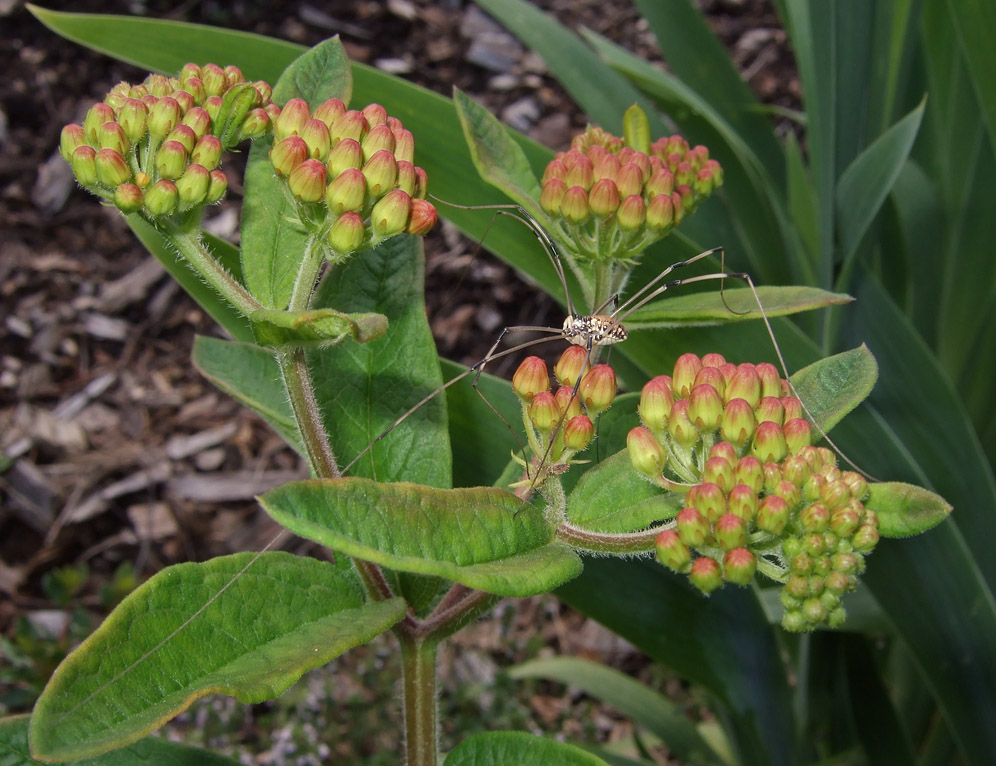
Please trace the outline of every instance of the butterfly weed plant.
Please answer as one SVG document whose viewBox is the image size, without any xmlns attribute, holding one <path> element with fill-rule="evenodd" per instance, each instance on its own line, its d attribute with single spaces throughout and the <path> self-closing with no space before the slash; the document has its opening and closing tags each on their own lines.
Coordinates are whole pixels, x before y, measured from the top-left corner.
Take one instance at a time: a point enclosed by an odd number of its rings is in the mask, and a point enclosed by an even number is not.
<svg viewBox="0 0 996 766">
<path fill-rule="evenodd" d="M 846 625 L 847 605 L 881 538 L 921 533 L 945 518 L 950 506 L 925 488 L 867 479 L 820 440 L 871 391 L 876 363 L 864 347 L 826 359 L 791 375 L 765 362 L 727 358 L 706 348 L 660 364 L 643 378 L 599 360 L 600 341 L 592 335 L 574 338 L 550 376 L 541 359 L 525 358 L 510 384 L 483 387 L 517 396 L 526 434 L 523 456 L 508 431 L 496 449 L 508 466 L 494 486 L 487 470 L 454 488 L 444 397 L 428 397 L 444 383 L 422 308 L 421 237 L 436 222 L 427 173 L 415 164 L 422 139 L 379 104 L 354 105 L 349 64 L 338 41 L 328 41 L 296 58 L 273 85 L 247 80 L 237 66 L 187 65 L 175 76 L 153 74 L 140 84 L 120 84 L 63 133 L 60 150 L 82 186 L 126 215 L 136 232 L 233 336 L 233 341 L 198 338 L 193 361 L 217 385 L 263 415 L 307 461 L 313 479 L 280 486 L 259 498 L 264 509 L 286 529 L 330 548 L 334 564 L 274 551 L 239 554 L 167 568 L 136 589 L 55 672 L 31 716 L 26 735 L 34 759 L 58 762 L 169 747 L 146 736 L 201 696 L 217 691 L 250 703 L 276 698 L 308 671 L 386 631 L 394 634 L 401 657 L 404 722 L 397 746 L 410 766 L 439 764 L 436 663 L 438 645 L 506 597 L 543 595 L 580 576 L 590 555 L 619 558 L 637 574 L 654 557 L 705 608 L 715 590 L 776 588 L 781 628 L 796 634 Z M 652 138 L 644 112 L 628 110 L 622 138 L 591 127 L 536 178 L 519 146 L 486 111 L 458 92 L 455 106 L 477 168 L 548 232 L 561 269 L 580 295 L 577 312 L 611 316 L 647 246 L 673 231 L 723 184 L 723 169 L 707 150 L 678 136 Z M 604 764 L 577 747 L 516 731 L 470 736 L 449 753 L 447 763 Z M 221 153 L 251 141 L 239 252 L 201 233 L 202 213 L 227 191 Z M 785 314 L 845 299 L 819 290 L 757 293 L 752 287 L 725 289 L 703 312 L 710 322 Z M 674 280 L 654 283 L 626 316 L 629 328 L 650 338 Z M 465 396 L 467 437 L 453 432 L 470 461 L 494 448 L 475 436 L 482 419 L 496 420 L 476 396 Z M 709 745 L 687 719 L 670 745 L 679 756 L 720 763 L 726 747 Z M 7 721 L 4 737 L 22 737 L 24 721 Z M 621 379 L 634 393 L 618 393 Z"/>
</svg>

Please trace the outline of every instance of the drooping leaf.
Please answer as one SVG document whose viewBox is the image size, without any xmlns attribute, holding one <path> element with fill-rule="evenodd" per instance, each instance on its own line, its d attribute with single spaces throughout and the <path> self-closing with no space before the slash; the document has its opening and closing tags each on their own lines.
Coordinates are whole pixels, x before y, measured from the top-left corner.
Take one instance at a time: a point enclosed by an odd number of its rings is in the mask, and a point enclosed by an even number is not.
<svg viewBox="0 0 996 766">
<path fill-rule="evenodd" d="M 447 766 L 541 766 L 606 766 L 606 762 L 594 755 L 571 745 L 556 742 L 523 732 L 484 732 L 465 739 L 450 753 L 446 760 Z"/>
<path fill-rule="evenodd" d="M 367 343 L 383 335 L 387 329 L 387 318 L 377 313 L 347 314 L 330 309 L 319 309 L 294 312 L 263 309 L 252 313 L 249 318 L 253 324 L 257 341 L 261 346 L 282 349 L 331 347 L 348 336 L 358 343 Z"/>
<path fill-rule="evenodd" d="M 921 487 L 899 482 L 876 482 L 869 485 L 871 495 L 864 505 L 878 514 L 880 534 L 884 537 L 897 538 L 908 537 L 920 534 L 934 527 L 946 518 L 951 513 L 952 507 L 940 496 Z"/>
<path fill-rule="evenodd" d="M 212 752 L 158 738 L 148 737 L 128 746 L 91 759 L 71 761 L 69 766 L 132 766 L 143 763 L 153 766 L 237 766 L 238 762 Z M 31 757 L 28 745 L 29 716 L 22 715 L 0 719 L 0 766 L 41 766 L 42 762 Z"/>
<path fill-rule="evenodd" d="M 161 571 L 127 597 L 95 632 L 58 667 L 34 709 L 30 731 L 31 750 L 44 759 L 90 757 L 134 742 L 212 691 L 230 694 L 247 703 L 276 698 L 308 670 L 320 666 L 350 648 L 371 639 L 403 617 L 406 604 L 400 599 L 364 604 L 363 590 L 353 574 L 324 562 L 283 553 L 243 554 L 216 558 L 201 564 L 180 564 Z"/>
<path fill-rule="evenodd" d="M 566 546 L 553 542 L 553 531 L 541 510 L 502 490 L 484 487 L 443 490 L 408 483 L 380 484 L 359 477 L 336 480 L 317 480 L 291 483 L 267 492 L 260 500 L 269 514 L 294 532 L 352 556 L 400 570 L 439 576 L 499 595 L 522 597 L 546 592 L 579 574 L 582 565 L 576 554 Z"/>
<path fill-rule="evenodd" d="M 823 359 L 796 372 L 790 380 L 812 416 L 824 431 L 828 431 L 869 395 L 878 377 L 878 369 L 874 358 L 866 346 L 862 345 L 856 349 Z"/>
<path fill-rule="evenodd" d="M 545 678 L 579 688 L 586 693 L 608 704 L 661 739 L 673 757 L 683 763 L 708 764 L 720 764 L 721 760 L 698 732 L 695 725 L 682 709 L 664 695 L 615 669 L 580 657 L 555 657 L 529 661 L 513 667 L 508 672 L 512 679 Z"/>
</svg>

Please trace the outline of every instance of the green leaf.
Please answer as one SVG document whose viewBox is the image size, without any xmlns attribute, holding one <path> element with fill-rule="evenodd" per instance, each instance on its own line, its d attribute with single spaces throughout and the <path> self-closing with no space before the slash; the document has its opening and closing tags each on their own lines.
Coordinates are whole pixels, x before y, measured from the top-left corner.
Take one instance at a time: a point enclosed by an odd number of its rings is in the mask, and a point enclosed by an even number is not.
<svg viewBox="0 0 996 766">
<path fill-rule="evenodd" d="M 251 344 L 232 342 L 204 336 L 196 336 L 192 352 L 192 361 L 196 368 L 217 387 L 257 413 L 279 433 L 289 445 L 304 455 L 298 428 L 282 385 L 280 371 L 270 351 Z"/>
<path fill-rule="evenodd" d="M 845 262 L 850 261 L 865 233 L 887 197 L 908 157 L 919 129 L 926 103 L 925 98 L 919 105 L 866 148 L 850 165 L 840 178 L 836 190 L 836 197 L 841 251 Z"/>
<path fill-rule="evenodd" d="M 951 513 L 952 507 L 940 496 L 919 486 L 896 482 L 876 482 L 869 485 L 871 495 L 864 505 L 878 514 L 880 534 L 884 537 L 895 538 L 909 537 L 920 534 L 934 527 L 946 518 Z"/>
<path fill-rule="evenodd" d="M 90 757 L 137 741 L 200 697 L 213 692 L 229 693 L 244 702 L 259 702 L 279 696 L 303 674 L 379 634 L 403 617 L 406 604 L 400 599 L 364 604 L 363 590 L 354 575 L 324 562 L 283 553 L 245 553 L 166 568 L 130 594 L 95 632 L 59 666 L 35 707 L 29 734 L 32 752 L 45 759 Z"/>
<path fill-rule="evenodd" d="M 276 177 L 269 159 L 273 139 L 269 137 L 253 143 L 246 174 L 241 234 L 243 267 L 249 291 L 266 306 L 276 309 L 286 308 L 291 296 L 295 279 L 309 244 L 308 234 L 295 219 L 295 208 L 283 189 L 285 182 Z M 337 37 L 323 42 L 299 56 L 284 72 L 274 86 L 273 100 L 282 105 L 292 98 L 305 99 L 313 109 L 328 99 L 336 97 L 348 104 L 353 90 L 348 59 Z"/>
<path fill-rule="evenodd" d="M 585 472 L 569 496 L 567 512 L 568 520 L 573 524 L 584 529 L 604 533 L 625 533 L 640 530 L 655 522 L 667 520 L 674 517 L 682 509 L 684 493 L 663 492 L 660 488 L 638 475 L 633 469 L 627 452 L 623 450 Z"/>
<path fill-rule="evenodd" d="M 993 82 L 992 72 L 996 71 L 996 55 L 992 43 L 996 30 L 996 8 L 984 0 L 949 0 L 946 4 L 951 16 L 957 36 L 984 118 L 993 152 L 996 153 L 996 87 Z"/>
<path fill-rule="evenodd" d="M 483 732 L 463 740 L 446 758 L 446 766 L 542 766 L 607 766 L 606 762 L 592 754 L 573 746 L 545 739 L 523 732 Z"/>
<path fill-rule="evenodd" d="M 858 348 L 823 359 L 797 371 L 790 379 L 801 399 L 805 402 L 810 414 L 824 431 L 829 431 L 870 394 L 878 377 L 878 368 L 874 358 L 866 346 L 862 345 Z"/>
<path fill-rule="evenodd" d="M 541 187 L 521 147 L 512 140 L 504 125 L 484 107 L 478 104 L 458 89 L 454 89 L 453 102 L 469 148 L 474 165 L 483 179 L 499 189 L 525 208 L 539 221 L 547 221 L 548 217 L 538 203 Z"/>
<path fill-rule="evenodd" d="M 726 290 L 671 296 L 647 304 L 624 319 L 627 328 L 668 328 L 686 326 L 700 326 L 762 318 L 759 301 L 767 317 L 781 316 L 851 302 L 851 296 L 806 286 L 757 286 L 757 297 L 750 288 L 735 288 Z"/>
<path fill-rule="evenodd" d="M 261 497 L 263 508 L 283 525 L 298 534 L 355 557 L 400 570 L 439 576 L 499 595 L 520 597 L 544 593 L 577 575 L 582 567 L 579 557 L 568 547 L 553 542 L 553 530 L 539 509 L 502 490 L 487 488 L 441 490 L 409 483 L 381 484 L 364 479 L 351 478 L 336 480 L 313 480 L 282 485 Z"/>
<path fill-rule="evenodd" d="M 359 343 L 366 343 L 382 336 L 387 330 L 387 318 L 377 313 L 346 314 L 330 309 L 319 309 L 294 312 L 264 309 L 253 312 L 250 316 L 256 335 L 257 341 L 261 346 L 285 349 L 301 347 L 321 348 L 335 345 L 348 336 Z"/>
<path fill-rule="evenodd" d="M 508 672 L 512 679 L 539 678 L 549 679 L 575 687 L 605 702 L 655 735 L 666 745 L 671 757 L 683 763 L 723 763 L 719 757 L 699 734 L 695 725 L 682 709 L 665 696 L 617 670 L 586 659 L 570 657 L 555 657 L 530 661 L 511 668 Z"/>
<path fill-rule="evenodd" d="M 137 763 L 147 763 L 153 766 L 237 766 L 238 762 L 211 752 L 158 738 L 149 737 L 124 748 L 110 752 L 92 759 L 71 761 L 69 766 L 133 766 Z M 41 762 L 31 757 L 28 746 L 29 716 L 23 715 L 0 719 L 0 766 L 40 766 Z"/>
</svg>

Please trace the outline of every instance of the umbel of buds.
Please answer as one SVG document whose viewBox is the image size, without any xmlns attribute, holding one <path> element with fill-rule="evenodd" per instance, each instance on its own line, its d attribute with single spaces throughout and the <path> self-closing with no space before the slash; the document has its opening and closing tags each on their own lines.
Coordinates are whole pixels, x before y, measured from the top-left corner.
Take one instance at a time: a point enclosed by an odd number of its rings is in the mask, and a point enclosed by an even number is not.
<svg viewBox="0 0 996 766">
<path fill-rule="evenodd" d="M 287 196 L 296 209 L 301 222 L 328 245 L 328 259 L 335 261 L 399 233 L 426 234 L 437 220 L 437 210 L 426 198 L 426 172 L 413 164 L 414 138 L 398 119 L 390 116 L 382 106 L 373 103 L 362 110 L 348 110 L 342 101 L 333 97 L 312 110 L 302 99 L 292 99 L 285 104 L 274 125 L 273 146 L 270 157 L 274 172 L 284 183 Z"/>
<path fill-rule="evenodd" d="M 706 146 L 691 147 L 681 136 L 661 138 L 644 146 L 635 145 L 649 130 L 626 129 L 634 138 L 628 141 L 595 127 L 591 127 L 574 139 L 568 151 L 557 154 L 543 172 L 540 204 L 549 217 L 553 236 L 567 244 L 571 253 L 594 260 L 628 260 L 665 235 L 723 183 L 723 172 L 718 162 L 710 157 Z M 646 124 L 646 117 L 637 106 L 626 113 L 627 128 L 633 123 Z"/>
<path fill-rule="evenodd" d="M 127 213 L 140 213 L 154 221 L 179 213 L 185 213 L 219 201 L 227 191 L 228 180 L 219 167 L 222 153 L 247 139 L 255 139 L 268 133 L 280 110 L 271 100 L 271 87 L 263 81 L 248 83 L 238 67 L 186 64 L 176 79 L 152 73 L 140 84 L 119 83 L 99 102 L 89 109 L 82 123 L 64 126 L 59 147 L 80 185 Z"/>
<path fill-rule="evenodd" d="M 608 364 L 599 364 L 588 367 L 588 353 L 583 347 L 571 345 L 561 356 L 554 368 L 556 386 L 552 389 L 548 367 L 542 359 L 531 355 L 522 362 L 513 377 L 512 386 L 522 405 L 522 414 L 529 445 L 534 454 L 526 483 L 539 488 L 548 475 L 565 471 L 575 454 L 588 446 L 594 435 L 593 418 L 611 405 L 617 390 L 615 372 Z"/>
</svg>

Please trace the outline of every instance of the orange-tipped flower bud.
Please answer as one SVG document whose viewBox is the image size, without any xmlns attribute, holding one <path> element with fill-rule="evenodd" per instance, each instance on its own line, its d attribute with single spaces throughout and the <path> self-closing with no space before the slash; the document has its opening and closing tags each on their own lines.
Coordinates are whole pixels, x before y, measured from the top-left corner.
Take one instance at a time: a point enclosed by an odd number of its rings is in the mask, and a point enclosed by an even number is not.
<svg viewBox="0 0 996 766">
<path fill-rule="evenodd" d="M 696 355 L 689 352 L 679 357 L 676 361 L 672 378 L 672 389 L 677 397 L 688 397 L 694 385 L 695 379 L 702 367 L 701 359 Z"/>
<path fill-rule="evenodd" d="M 227 90 L 228 86 L 228 80 L 224 71 L 218 66 L 214 64 L 208 64 L 201 68 L 200 77 L 206 93 L 210 96 L 219 96 Z"/>
<path fill-rule="evenodd" d="M 108 105 L 99 101 L 89 109 L 84 119 L 82 127 L 87 138 L 90 144 L 96 146 L 99 141 L 100 130 L 104 124 L 115 119 L 115 114 L 113 109 Z"/>
<path fill-rule="evenodd" d="M 656 433 L 661 434 L 665 431 L 669 415 L 674 402 L 671 385 L 671 378 L 667 376 L 656 376 L 643 387 L 638 409 L 641 420 L 646 426 Z"/>
<path fill-rule="evenodd" d="M 763 462 L 770 462 L 777 463 L 784 459 L 787 454 L 787 447 L 785 437 L 780 425 L 769 421 L 758 424 L 751 447 L 752 454 Z"/>
<path fill-rule="evenodd" d="M 589 414 L 597 414 L 609 408 L 615 396 L 617 389 L 615 372 L 612 367 L 606 364 L 598 364 L 591 368 L 583 377 L 579 389 L 579 393 Z"/>
<path fill-rule="evenodd" d="M 687 546 L 681 541 L 675 529 L 663 530 L 657 537 L 655 544 L 657 558 L 661 563 L 674 571 L 679 573 L 688 571 L 691 563 L 691 553 Z"/>
<path fill-rule="evenodd" d="M 828 509 L 832 511 L 838 508 L 847 507 L 851 500 L 851 494 L 848 485 L 843 480 L 830 481 L 822 487 L 821 492 L 820 500 Z"/>
<path fill-rule="evenodd" d="M 411 196 L 415 194 L 417 183 L 417 179 L 415 171 L 415 167 L 411 162 L 400 160 L 397 163 L 398 176 L 397 181 L 397 187 Z"/>
<path fill-rule="evenodd" d="M 755 368 L 761 384 L 762 396 L 781 397 L 782 393 L 781 379 L 776 367 L 769 363 L 757 364 Z"/>
<path fill-rule="evenodd" d="M 210 178 L 208 191 L 205 200 L 205 204 L 213 204 L 220 201 L 226 194 L 228 186 L 227 177 L 221 170 L 215 169 L 210 171 Z"/>
<path fill-rule="evenodd" d="M 397 163 L 392 153 L 385 150 L 381 150 L 374 153 L 365 164 L 362 171 L 367 183 L 368 193 L 376 200 L 395 187 L 397 179 Z"/>
<path fill-rule="evenodd" d="M 366 233 L 366 229 L 363 219 L 358 213 L 350 211 L 344 213 L 338 217 L 329 232 L 327 239 L 330 246 L 335 253 L 344 255 L 359 250 L 363 244 Z"/>
<path fill-rule="evenodd" d="M 273 126 L 274 140 L 279 142 L 290 136 L 300 135 L 305 125 L 311 118 L 310 110 L 306 101 L 298 98 L 292 98 L 283 107 Z"/>
<path fill-rule="evenodd" d="M 104 148 L 97 151 L 95 158 L 96 174 L 101 184 L 112 188 L 131 180 L 132 175 L 130 168 L 122 155 L 113 149 Z"/>
<path fill-rule="evenodd" d="M 783 428 L 787 448 L 790 454 L 794 454 L 804 447 L 810 445 L 812 440 L 812 430 L 810 424 L 805 419 L 797 417 L 787 421 Z"/>
<path fill-rule="evenodd" d="M 295 168 L 308 158 L 308 148 L 306 143 L 300 136 L 288 136 L 277 142 L 270 151 L 270 160 L 277 176 L 289 176 Z"/>
<path fill-rule="evenodd" d="M 738 446 L 744 446 L 752 437 L 756 427 L 756 423 L 753 411 L 748 402 L 740 397 L 729 401 L 724 410 L 720 433 L 724 440 Z"/>
<path fill-rule="evenodd" d="M 681 510 L 676 517 L 677 531 L 680 539 L 689 547 L 699 547 L 706 543 L 711 538 L 711 525 L 708 519 L 696 508 L 689 506 Z"/>
<path fill-rule="evenodd" d="M 257 107 L 248 112 L 241 123 L 235 143 L 238 143 L 244 140 L 254 139 L 262 136 L 271 130 L 272 124 L 272 118 L 266 109 Z"/>
<path fill-rule="evenodd" d="M 787 525 L 790 517 L 790 508 L 784 499 L 776 495 L 770 495 L 763 499 L 758 507 L 755 523 L 758 528 L 773 535 L 780 535 Z"/>
<path fill-rule="evenodd" d="M 364 159 L 367 160 L 377 152 L 382 150 L 390 152 L 393 156 L 396 143 L 394 135 L 389 127 L 385 123 L 371 128 L 367 134 L 362 138 L 361 143 Z"/>
<path fill-rule="evenodd" d="M 742 484 L 738 484 L 730 490 L 728 497 L 728 504 L 729 512 L 734 514 L 748 522 L 753 520 L 757 513 L 759 505 L 758 495 L 749 486 Z"/>
<path fill-rule="evenodd" d="M 350 110 L 343 113 L 335 122 L 330 129 L 331 138 L 334 144 L 341 140 L 349 138 L 359 142 L 366 133 L 369 128 L 367 121 L 362 113 L 354 110 Z"/>
<path fill-rule="evenodd" d="M 212 126 L 212 121 L 210 116 L 204 108 L 200 107 L 194 107 L 185 113 L 180 124 L 191 129 L 196 139 L 199 139 L 208 134 Z M 270 119 L 266 118 L 268 125 Z"/>
<path fill-rule="evenodd" d="M 395 140 L 394 153 L 397 160 L 399 161 L 414 162 L 414 138 L 411 132 L 405 129 L 393 130 Z"/>
<path fill-rule="evenodd" d="M 183 114 L 180 104 L 172 97 L 162 97 L 150 108 L 147 124 L 150 135 L 157 140 L 162 140 L 180 123 Z"/>
<path fill-rule="evenodd" d="M 573 161 L 567 163 L 567 173 L 564 179 L 565 183 L 569 188 L 573 186 L 579 186 L 586 191 L 590 189 L 594 181 L 593 165 L 590 159 L 583 155 L 578 154 L 573 157 Z"/>
<path fill-rule="evenodd" d="M 294 197 L 302 202 L 311 203 L 322 201 L 325 196 L 326 189 L 327 173 L 324 163 L 316 159 L 307 159 L 298 165 L 287 177 L 288 187 Z"/>
<path fill-rule="evenodd" d="M 172 214 L 177 208 L 179 196 L 176 185 L 173 181 L 166 179 L 160 179 L 145 192 L 145 199 L 144 203 L 146 211 L 154 216 L 164 216 Z"/>
<path fill-rule="evenodd" d="M 588 220 L 589 214 L 587 195 L 585 189 L 578 185 L 568 187 L 561 201 L 560 208 L 561 215 L 570 223 L 576 225 L 582 224 Z"/>
<path fill-rule="evenodd" d="M 767 422 L 773 422 L 779 425 L 782 425 L 784 414 L 784 410 L 780 399 L 775 397 L 767 396 L 763 396 L 755 409 L 755 415 L 758 423 Z"/>
<path fill-rule="evenodd" d="M 331 147 L 331 140 L 328 126 L 320 119 L 309 119 L 302 127 L 299 135 L 305 142 L 308 148 L 308 154 L 310 158 L 325 161 L 329 154 Z"/>
<path fill-rule="evenodd" d="M 615 213 L 621 203 L 621 197 L 614 181 L 608 178 L 602 178 L 594 183 L 589 193 L 589 209 L 596 218 L 606 218 Z"/>
<path fill-rule="evenodd" d="M 791 396 L 781 397 L 781 400 L 784 412 L 784 422 L 786 423 L 792 419 L 804 417 L 804 412 L 801 401 L 798 398 Z"/>
<path fill-rule="evenodd" d="M 81 145 L 74 150 L 70 159 L 70 163 L 74 176 L 79 183 L 85 187 L 90 187 L 94 186 L 98 183 L 98 179 L 96 167 L 96 151 L 92 146 L 86 145 Z"/>
<path fill-rule="evenodd" d="M 722 585 L 722 576 L 720 564 L 710 557 L 702 556 L 693 561 L 689 575 L 689 579 L 694 586 L 707 595 Z"/>
<path fill-rule="evenodd" d="M 664 168 L 660 168 L 653 173 L 644 186 L 644 193 L 648 199 L 652 200 L 659 196 L 665 197 L 670 203 L 670 196 L 674 190 L 674 178 L 670 171 Z"/>
<path fill-rule="evenodd" d="M 190 164 L 180 178 L 176 180 L 176 187 L 179 194 L 179 204 L 182 209 L 190 208 L 205 202 L 211 180 L 209 171 L 200 164 Z"/>
<path fill-rule="evenodd" d="M 113 201 L 116 207 L 124 213 L 132 213 L 137 211 L 142 208 L 144 201 L 144 196 L 142 192 L 135 184 L 125 183 L 120 185 L 115 189 Z"/>
<path fill-rule="evenodd" d="M 668 418 L 668 432 L 673 440 L 680 445 L 687 447 L 695 443 L 699 437 L 699 432 L 688 417 L 688 399 L 679 399 L 674 402 Z"/>
<path fill-rule="evenodd" d="M 594 435 L 594 426 L 591 420 L 586 415 L 580 414 L 572 417 L 567 421 L 564 430 L 564 443 L 565 447 L 577 451 L 585 449 L 590 443 Z"/>
<path fill-rule="evenodd" d="M 666 453 L 664 449 L 656 440 L 653 435 L 646 427 L 636 427 L 629 432 L 627 438 L 627 450 L 632 466 L 640 475 L 655 480 L 660 477 L 666 462 Z"/>
<path fill-rule="evenodd" d="M 186 125 L 180 124 L 167 135 L 166 140 L 167 143 L 173 141 L 180 143 L 189 154 L 197 142 L 197 137 L 192 128 Z"/>
<path fill-rule="evenodd" d="M 728 383 L 724 394 L 727 401 L 738 398 L 746 400 L 753 410 L 761 400 L 761 382 L 754 365 L 748 364 L 743 364 L 738 367 L 736 372 Z"/>
<path fill-rule="evenodd" d="M 722 398 L 713 386 L 706 384 L 694 385 L 689 395 L 688 415 L 690 419 L 701 433 L 711 433 L 719 427 L 724 411 Z"/>
<path fill-rule="evenodd" d="M 513 390 L 519 398 L 528 404 L 540 392 L 549 391 L 550 381 L 548 370 L 545 361 L 535 356 L 529 356 L 521 363 L 513 376 L 512 382 Z"/>
<path fill-rule="evenodd" d="M 563 385 L 573 387 L 587 369 L 588 353 L 584 347 L 572 344 L 561 355 L 554 368 L 554 375 L 557 381 Z"/>
<path fill-rule="evenodd" d="M 543 183 L 540 199 L 540 204 L 543 210 L 549 214 L 554 215 L 560 212 L 561 206 L 567 187 L 561 179 L 557 178 L 550 178 Z"/>
<path fill-rule="evenodd" d="M 561 420 L 561 413 L 554 395 L 548 391 L 541 391 L 535 395 L 529 405 L 528 412 L 530 421 L 534 427 L 542 433 L 548 433 L 554 430 L 559 424 Z"/>
<path fill-rule="evenodd" d="M 410 220 L 407 231 L 411 235 L 422 236 L 426 234 L 430 231 L 437 221 L 438 213 L 433 204 L 422 198 L 416 197 L 412 199 L 412 206 Z"/>
<path fill-rule="evenodd" d="M 855 533 L 851 540 L 854 551 L 865 554 L 871 552 L 876 546 L 880 538 L 880 535 L 876 527 L 870 524 L 864 524 Z"/>
<path fill-rule="evenodd" d="M 567 385 L 563 385 L 558 388 L 555 394 L 556 399 L 560 408 L 561 412 L 565 413 L 565 417 L 570 418 L 582 414 L 580 396 L 574 392 L 573 386 Z"/>
<path fill-rule="evenodd" d="M 363 108 L 362 113 L 370 126 L 374 127 L 378 125 L 387 124 L 389 117 L 385 107 L 376 103 L 371 103 Z"/>
<path fill-rule="evenodd" d="M 725 392 L 726 380 L 717 366 L 708 366 L 703 359 L 701 368 L 695 377 L 693 385 L 707 384 L 712 386 L 721 396 Z"/>
<path fill-rule="evenodd" d="M 852 498 L 859 501 L 863 501 L 867 498 L 869 489 L 867 481 L 863 476 L 853 471 L 846 471 L 842 473 L 841 478 L 848 486 L 851 492 Z"/>
<path fill-rule="evenodd" d="M 331 150 L 327 161 L 330 177 L 335 178 L 346 170 L 351 169 L 359 170 L 363 164 L 363 151 L 358 141 L 351 139 L 343 139 Z"/>
<path fill-rule="evenodd" d="M 134 98 L 126 98 L 117 110 L 117 118 L 130 142 L 133 144 L 145 135 L 148 119 L 148 109 L 142 101 Z"/>
<path fill-rule="evenodd" d="M 412 208 L 412 199 L 407 193 L 399 189 L 393 189 L 378 201 L 374 206 L 371 212 L 371 225 L 375 233 L 381 237 L 389 237 L 404 232 L 408 224 Z"/>
<path fill-rule="evenodd" d="M 322 120 L 330 130 L 337 120 L 345 113 L 346 109 L 342 101 L 336 98 L 332 98 L 324 102 L 317 107 L 313 114 L 313 118 Z"/>
<path fill-rule="evenodd" d="M 714 483 L 719 486 L 724 493 L 730 491 L 734 484 L 733 475 L 733 464 L 724 457 L 717 456 L 707 458 L 703 471 L 703 481 Z"/>
<path fill-rule="evenodd" d="M 221 141 L 215 136 L 209 134 L 203 136 L 198 140 L 190 154 L 190 161 L 194 163 L 202 165 L 210 171 L 216 169 L 221 161 L 222 149 Z"/>
<path fill-rule="evenodd" d="M 829 523 L 830 513 L 826 506 L 819 503 L 814 503 L 803 509 L 799 516 L 799 523 L 806 532 L 813 533 L 823 533 L 827 528 Z"/>
<path fill-rule="evenodd" d="M 60 154 L 67 162 L 71 162 L 73 154 L 78 147 L 87 145 L 87 141 L 85 132 L 81 125 L 75 124 L 70 124 L 63 127 L 60 137 Z"/>
<path fill-rule="evenodd" d="M 620 193 L 624 198 L 630 196 L 637 195 L 642 197 L 643 177 L 641 168 L 635 163 L 630 162 L 622 165 L 614 177 L 616 184 L 619 189 Z"/>
<path fill-rule="evenodd" d="M 762 463 L 756 458 L 749 455 L 741 457 L 734 469 L 734 478 L 737 483 L 744 484 L 752 488 L 754 491 L 759 493 L 762 489 L 764 480 Z"/>
<path fill-rule="evenodd" d="M 800 488 L 794 483 L 788 480 L 779 480 L 772 494 L 782 497 L 788 505 L 791 511 L 798 507 L 802 500 L 802 496 Z"/>
<path fill-rule="evenodd" d="M 861 516 L 853 509 L 849 507 L 842 508 L 838 508 L 831 513 L 829 524 L 829 528 L 839 539 L 846 539 L 851 537 L 861 524 Z"/>
<path fill-rule="evenodd" d="M 736 585 L 745 586 L 749 585 L 756 571 L 756 558 L 746 547 L 738 547 L 727 551 L 723 560 L 723 574 L 726 581 Z"/>
<path fill-rule="evenodd" d="M 347 211 L 361 211 L 366 197 L 366 180 L 361 170 L 349 168 L 345 170 L 330 183 L 325 193 L 326 204 L 331 212 L 337 216 Z"/>
<path fill-rule="evenodd" d="M 728 551 L 745 545 L 747 537 L 747 528 L 743 519 L 731 513 L 726 513 L 716 520 L 713 531 L 715 539 L 721 548 Z"/>
<path fill-rule="evenodd" d="M 616 220 L 618 227 L 624 231 L 633 231 L 643 226 L 646 221 L 646 206 L 641 196 L 637 195 L 630 195 L 625 197 L 619 207 Z"/>
<path fill-rule="evenodd" d="M 675 221 L 675 211 L 673 202 L 670 196 L 663 194 L 653 197 L 647 208 L 646 218 L 647 226 L 654 232 L 660 231 L 672 225 Z"/>
<path fill-rule="evenodd" d="M 712 482 L 704 482 L 691 488 L 686 494 L 685 500 L 686 504 L 697 509 L 712 523 L 727 512 L 726 498 L 722 489 L 716 484 Z"/>
</svg>

